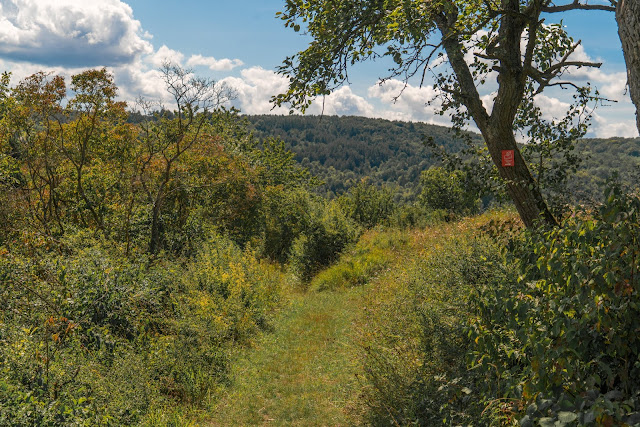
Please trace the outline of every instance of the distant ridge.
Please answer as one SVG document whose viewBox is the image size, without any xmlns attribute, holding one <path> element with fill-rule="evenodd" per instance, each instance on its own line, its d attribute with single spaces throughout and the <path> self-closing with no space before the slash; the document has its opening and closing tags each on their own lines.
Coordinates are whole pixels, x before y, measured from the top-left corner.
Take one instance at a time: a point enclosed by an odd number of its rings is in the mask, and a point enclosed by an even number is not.
<svg viewBox="0 0 640 427">
<path fill-rule="evenodd" d="M 420 172 L 437 163 L 430 149 L 423 144 L 424 138 L 430 137 L 438 145 L 444 146 L 448 151 L 459 151 L 465 144 L 447 127 L 421 123 L 395 121 L 349 116 L 302 116 L 296 115 L 284 116 L 262 115 L 260 116 L 247 116 L 257 136 L 261 138 L 272 136 L 282 138 L 289 149 L 295 153 L 297 159 L 315 175 L 321 178 L 325 183 L 323 190 L 329 193 L 340 194 L 366 176 L 373 182 L 402 188 L 406 191 L 413 191 L 418 183 Z"/>
<path fill-rule="evenodd" d="M 606 139 L 598 138 L 589 138 L 579 141 L 576 148 L 584 156 L 584 161 L 577 173 L 570 184 L 574 192 L 582 199 L 601 198 L 602 187 L 614 174 L 618 174 L 618 179 L 622 184 L 636 188 L 640 185 L 640 138 L 611 137 Z"/>
<path fill-rule="evenodd" d="M 385 184 L 396 188 L 410 199 L 416 192 L 421 171 L 437 163 L 430 149 L 423 144 L 424 137 L 431 137 L 437 145 L 442 146 L 450 152 L 457 152 L 465 145 L 448 127 L 416 122 L 406 122 L 350 116 L 339 116 L 259 115 L 247 117 L 257 137 L 263 138 L 271 136 L 281 138 L 295 154 L 298 161 L 326 183 L 320 190 L 329 194 L 340 194 L 365 177 L 379 185 Z M 640 138 L 625 138 L 615 137 L 606 139 L 590 138 L 579 141 L 576 148 L 584 159 L 582 166 L 570 183 L 571 190 L 583 198 L 598 198 L 602 192 L 600 188 L 613 173 L 618 173 L 621 181 L 633 185 L 640 180 Z M 480 135 L 472 134 L 473 139 L 480 140 Z"/>
</svg>

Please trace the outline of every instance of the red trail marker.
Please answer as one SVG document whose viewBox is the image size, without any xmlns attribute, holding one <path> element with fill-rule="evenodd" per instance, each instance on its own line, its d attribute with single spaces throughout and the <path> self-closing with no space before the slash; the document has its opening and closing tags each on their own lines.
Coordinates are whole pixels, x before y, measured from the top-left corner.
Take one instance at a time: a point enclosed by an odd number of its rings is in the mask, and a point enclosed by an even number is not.
<svg viewBox="0 0 640 427">
<path fill-rule="evenodd" d="M 502 150 L 502 166 L 505 167 L 511 167 L 515 166 L 515 161 L 514 150 Z"/>
</svg>

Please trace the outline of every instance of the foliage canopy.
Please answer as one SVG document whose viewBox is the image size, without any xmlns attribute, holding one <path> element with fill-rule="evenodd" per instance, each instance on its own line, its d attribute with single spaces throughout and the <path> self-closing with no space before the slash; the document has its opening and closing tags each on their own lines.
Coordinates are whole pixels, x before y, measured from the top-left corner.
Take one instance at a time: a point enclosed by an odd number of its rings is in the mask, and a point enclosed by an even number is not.
<svg viewBox="0 0 640 427">
<path fill-rule="evenodd" d="M 572 39 L 560 25 L 545 25 L 540 15 L 544 12 L 556 12 L 555 6 L 548 0 L 476 2 L 446 0 L 436 2 L 395 0 L 357 1 L 287 0 L 285 11 L 279 14 L 286 25 L 300 32 L 303 26 L 312 39 L 307 49 L 285 60 L 279 71 L 290 78 L 288 91 L 273 98 L 277 106 L 289 102 L 293 107 L 304 110 L 315 97 L 326 95 L 339 86 L 348 82 L 348 69 L 357 62 L 387 57 L 394 62 L 389 74 L 381 80 L 399 77 L 408 84 L 410 78 L 417 77 L 422 85 L 428 73 L 433 73 L 443 112 L 450 111 L 454 125 L 460 129 L 471 119 L 483 135 L 490 155 L 525 224 L 530 227 L 541 216 L 548 223 L 557 223 L 544 201 L 539 180 L 534 179 L 530 171 L 532 159 L 524 157 L 516 143 L 515 132 L 522 131 L 533 142 L 545 148 L 538 151 L 548 156 L 554 150 L 570 150 L 574 140 L 584 134 L 590 114 L 589 104 L 599 99 L 589 86 L 582 87 L 563 79 L 563 73 L 573 67 L 597 67 L 601 64 L 573 60 L 571 56 L 580 44 Z M 569 107 L 565 118 L 546 120 L 534 101 L 537 96 L 550 86 L 572 87 L 576 92 L 575 103 Z M 497 84 L 491 108 L 486 107 L 478 87 L 494 79 Z M 514 150 L 516 155 L 515 167 L 502 167 L 501 150 Z"/>
</svg>

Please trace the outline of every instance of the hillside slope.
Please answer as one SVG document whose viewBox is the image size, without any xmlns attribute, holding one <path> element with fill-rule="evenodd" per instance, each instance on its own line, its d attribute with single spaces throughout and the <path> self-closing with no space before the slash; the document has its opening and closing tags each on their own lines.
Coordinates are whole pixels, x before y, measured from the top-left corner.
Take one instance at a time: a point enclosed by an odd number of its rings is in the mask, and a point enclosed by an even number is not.
<svg viewBox="0 0 640 427">
<path fill-rule="evenodd" d="M 437 145 L 443 146 L 449 151 L 459 151 L 463 146 L 462 140 L 456 138 L 449 128 L 422 123 L 412 123 L 360 117 L 314 116 L 293 116 L 247 116 L 256 135 L 261 138 L 272 136 L 281 138 L 295 154 L 298 161 L 326 183 L 322 190 L 335 194 L 341 193 L 365 177 L 369 177 L 376 184 L 383 184 L 413 189 L 418 180 L 421 171 L 436 163 L 430 149 L 423 144 L 424 138 L 432 138 Z"/>
<path fill-rule="evenodd" d="M 384 184 L 397 188 L 409 198 L 416 193 L 420 172 L 439 162 L 423 143 L 425 138 L 432 138 L 435 143 L 450 152 L 457 152 L 465 145 L 449 128 L 422 123 L 412 123 L 360 117 L 314 116 L 283 116 L 265 115 L 260 116 L 246 116 L 257 137 L 263 138 L 271 136 L 281 138 L 295 154 L 298 161 L 326 183 L 320 190 L 329 194 L 340 194 L 365 177 L 378 185 Z M 605 139 L 584 139 L 577 144 L 576 149 L 585 160 L 571 183 L 571 192 L 585 198 L 597 198 L 603 192 L 598 188 L 614 173 L 618 173 L 622 182 L 633 183 L 637 181 L 637 172 L 640 168 L 640 138 L 615 138 Z M 480 135 L 473 134 L 473 139 L 480 142 Z"/>
</svg>

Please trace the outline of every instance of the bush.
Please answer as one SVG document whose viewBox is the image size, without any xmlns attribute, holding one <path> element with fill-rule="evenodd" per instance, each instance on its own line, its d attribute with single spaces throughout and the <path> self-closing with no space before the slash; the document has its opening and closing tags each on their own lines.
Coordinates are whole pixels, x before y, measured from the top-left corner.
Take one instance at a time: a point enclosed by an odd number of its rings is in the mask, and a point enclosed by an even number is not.
<svg viewBox="0 0 640 427">
<path fill-rule="evenodd" d="M 519 270 L 511 278 L 484 288 L 478 298 L 478 318 L 472 329 L 472 337 L 477 344 L 474 354 L 474 365 L 487 376 L 494 389 L 485 389 L 485 395 L 512 397 L 528 408 L 521 421 L 522 425 L 576 422 L 582 425 L 610 425 L 622 423 L 633 424 L 639 422 L 640 394 L 640 301 L 640 202 L 638 195 L 625 195 L 617 186 L 608 190 L 606 203 L 591 214 L 585 213 L 566 220 L 562 227 L 540 232 L 526 232 L 513 248 L 512 257 Z"/>
<path fill-rule="evenodd" d="M 466 354 L 471 345 L 466 329 L 471 316 L 470 297 L 474 288 L 489 282 L 504 272 L 498 267 L 500 258 L 499 249 L 487 238 L 476 236 L 476 232 L 465 224 L 441 224 L 414 235 L 411 257 L 401 257 L 391 269 L 372 284 L 373 288 L 368 294 L 366 317 L 362 321 L 361 332 L 363 364 L 365 372 L 363 402 L 368 409 L 363 423 L 367 425 L 489 425 L 488 414 L 483 414 L 484 404 L 476 395 L 476 373 L 466 369 Z"/>
<path fill-rule="evenodd" d="M 478 195 L 468 190 L 473 186 L 466 186 L 466 174 L 459 170 L 450 172 L 443 168 L 439 167 L 433 167 L 421 173 L 420 182 L 422 189 L 419 200 L 425 207 L 431 210 L 443 210 L 450 214 L 460 215 L 477 213 L 479 204 Z"/>
<path fill-rule="evenodd" d="M 358 234 L 357 226 L 347 217 L 336 202 L 324 203 L 316 200 L 310 207 L 308 228 L 294 241 L 291 252 L 290 261 L 293 269 L 303 282 L 307 283 L 320 270 L 337 260 L 342 250 L 355 240 Z"/>
<path fill-rule="evenodd" d="M 201 249 L 195 260 L 189 267 L 183 279 L 185 290 L 185 307 L 189 312 L 189 316 L 200 321 L 204 319 L 209 329 L 225 340 L 244 341 L 259 329 L 265 327 L 279 300 L 281 275 L 276 268 L 256 259 L 252 252 L 240 250 L 232 241 L 220 236 L 213 236 Z"/>
<path fill-rule="evenodd" d="M 309 227 L 312 198 L 309 192 L 303 189 L 284 191 L 281 186 L 267 188 L 262 209 L 264 218 L 264 231 L 261 244 L 261 255 L 279 263 L 284 264 L 288 261 L 294 241 Z"/>
<path fill-rule="evenodd" d="M 115 255 L 106 243 L 82 233 L 60 241 L 32 239 L 28 255 L 0 248 L 0 419 L 0 425 L 133 425 L 162 408 L 170 413 L 176 402 L 198 405 L 227 380 L 229 354 L 233 345 L 245 341 L 266 325 L 279 300 L 281 272 L 257 260 L 252 253 L 242 251 L 227 238 L 213 236 L 202 245 L 196 259 L 183 266 L 158 258 L 153 261 L 144 257 L 130 259 Z"/>
<path fill-rule="evenodd" d="M 117 379 L 118 372 L 137 352 L 136 346 L 153 334 L 165 330 L 167 318 L 172 317 L 172 307 L 169 301 L 173 283 L 171 267 L 149 267 L 146 260 L 140 259 L 135 262 L 111 255 L 100 243 L 85 236 L 84 247 L 70 247 L 61 241 L 56 248 L 60 253 L 36 247 L 36 253 L 26 256 L 6 251 L 0 259 L 0 279 L 3 284 L 0 299 L 0 385 L 0 425 L 130 424 L 136 422 L 152 402 L 162 402 L 162 396 L 149 397 L 149 387 L 154 385 L 153 378 L 139 362 L 131 367 L 132 375 L 122 382 Z M 42 244 L 51 245 L 56 243 L 45 239 Z"/>
<path fill-rule="evenodd" d="M 391 191 L 387 188 L 378 189 L 375 185 L 370 184 L 367 180 L 363 180 L 355 186 L 350 188 L 346 194 L 338 198 L 338 202 L 347 216 L 366 229 L 372 228 L 378 225 L 386 224 L 395 211 L 396 208 Z"/>
</svg>

